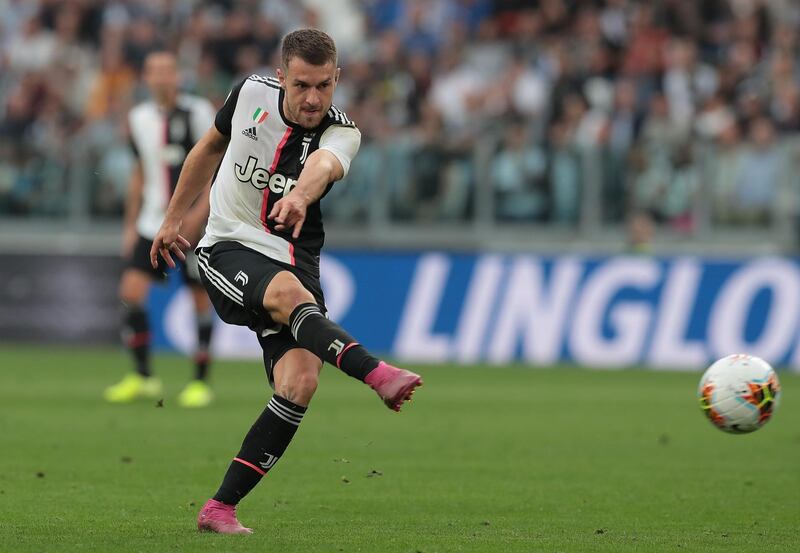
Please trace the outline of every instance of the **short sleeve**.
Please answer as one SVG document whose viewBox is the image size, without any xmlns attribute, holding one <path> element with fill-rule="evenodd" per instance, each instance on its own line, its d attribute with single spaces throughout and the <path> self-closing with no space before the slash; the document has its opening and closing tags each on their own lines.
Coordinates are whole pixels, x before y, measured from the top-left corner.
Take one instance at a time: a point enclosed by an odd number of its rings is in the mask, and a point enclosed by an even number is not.
<svg viewBox="0 0 800 553">
<path fill-rule="evenodd" d="M 343 168 L 343 177 L 347 175 L 352 159 L 357 155 L 361 140 L 361 134 L 359 130 L 353 126 L 332 125 L 325 130 L 320 138 L 319 149 L 323 149 L 329 151 L 334 154 L 341 164 Z"/>
<path fill-rule="evenodd" d="M 217 112 L 215 120 L 215 126 L 220 133 L 226 136 L 230 136 L 232 131 L 232 120 L 238 100 L 240 91 L 247 79 L 244 79 L 230 91 L 222 108 Z"/>
<path fill-rule="evenodd" d="M 192 141 L 196 144 L 214 122 L 215 117 L 213 105 L 207 100 L 203 98 L 198 98 L 193 108 L 190 121 L 192 136 Z"/>
</svg>

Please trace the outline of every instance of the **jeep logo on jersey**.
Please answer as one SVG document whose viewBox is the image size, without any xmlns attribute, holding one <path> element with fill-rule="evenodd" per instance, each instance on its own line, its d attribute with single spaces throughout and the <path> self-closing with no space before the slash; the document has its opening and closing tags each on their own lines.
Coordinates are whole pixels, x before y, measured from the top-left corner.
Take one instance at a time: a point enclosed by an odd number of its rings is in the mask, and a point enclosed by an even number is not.
<svg viewBox="0 0 800 553">
<path fill-rule="evenodd" d="M 235 164 L 235 173 L 238 180 L 244 183 L 249 183 L 257 189 L 262 190 L 268 186 L 271 192 L 284 195 L 288 194 L 296 186 L 296 179 L 293 179 L 279 173 L 270 174 L 265 168 L 257 167 L 258 159 L 250 155 L 244 168 L 241 164 Z"/>
</svg>

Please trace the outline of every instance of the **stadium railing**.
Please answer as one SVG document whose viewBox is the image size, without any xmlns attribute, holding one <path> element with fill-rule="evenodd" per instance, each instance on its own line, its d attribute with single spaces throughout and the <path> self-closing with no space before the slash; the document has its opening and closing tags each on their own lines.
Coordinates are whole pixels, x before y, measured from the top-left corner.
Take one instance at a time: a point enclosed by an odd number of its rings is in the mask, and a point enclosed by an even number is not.
<svg viewBox="0 0 800 553">
<path fill-rule="evenodd" d="M 530 144 L 518 155 L 503 149 L 500 136 L 493 136 L 460 153 L 427 151 L 426 146 L 404 138 L 390 144 L 365 142 L 344 184 L 337 186 L 323 203 L 330 243 L 336 246 L 397 249 L 442 248 L 449 249 L 587 251 L 621 252 L 627 249 L 626 223 L 632 213 L 646 213 L 657 221 L 653 242 L 660 251 L 780 253 L 793 250 L 796 241 L 797 201 L 800 190 L 800 137 L 781 138 L 765 152 L 742 145 L 732 154 L 706 142 L 691 145 L 689 158 L 676 160 L 674 155 L 660 160 L 657 152 L 617 155 L 605 148 L 571 148 L 547 151 Z M 57 157 L 29 148 L 0 147 L 0 251 L 38 251 L 114 253 L 118 248 L 124 187 L 131 162 L 122 144 L 99 147 L 78 140 Z M 761 182 L 747 182 L 754 168 L 769 168 Z M 515 179 L 516 163 L 530 166 L 522 179 Z M 750 173 L 742 169 L 749 158 Z"/>
</svg>

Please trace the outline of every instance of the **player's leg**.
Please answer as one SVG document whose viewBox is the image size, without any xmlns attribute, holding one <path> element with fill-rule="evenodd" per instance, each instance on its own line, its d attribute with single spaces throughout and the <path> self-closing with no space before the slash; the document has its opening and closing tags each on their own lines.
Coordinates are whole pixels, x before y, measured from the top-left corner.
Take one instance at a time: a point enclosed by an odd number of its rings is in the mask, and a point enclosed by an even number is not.
<svg viewBox="0 0 800 553">
<path fill-rule="evenodd" d="M 195 364 L 195 371 L 194 376 L 195 380 L 204 381 L 208 380 L 208 373 L 210 361 L 210 344 L 212 336 L 213 326 L 213 309 L 209 298 L 204 288 L 193 285 L 189 287 L 192 296 L 195 309 L 197 326 L 197 347 L 194 358 Z"/>
<path fill-rule="evenodd" d="M 309 352 L 294 345 L 290 335 L 284 330 L 277 335 L 266 338 L 268 343 L 290 344 L 294 347 L 281 355 L 272 370 L 275 392 L 266 407 L 249 430 L 237 455 L 233 459 L 215 496 L 205 504 L 198 517 L 198 528 L 202 531 L 211 531 L 223 533 L 250 533 L 249 529 L 242 526 L 236 517 L 235 507 L 261 480 L 276 464 L 285 451 L 295 434 L 317 387 L 319 375 L 322 364 L 318 357 Z M 268 371 L 274 360 L 274 346 L 264 346 L 265 365 Z M 263 347 L 266 340 L 260 340 Z"/>
<path fill-rule="evenodd" d="M 399 411 L 403 402 L 410 399 L 416 387 L 423 384 L 418 374 L 391 366 L 373 356 L 340 326 L 326 317 L 311 292 L 303 286 L 296 276 L 288 271 L 280 271 L 267 285 L 263 298 L 263 307 L 274 321 L 289 327 L 292 335 L 299 345 L 353 377 L 366 383 L 375 390 L 389 408 Z"/>
<path fill-rule="evenodd" d="M 110 402 L 128 402 L 140 397 L 157 397 L 163 392 L 160 380 L 152 375 L 150 363 L 150 325 L 145 306 L 152 281 L 162 273 L 153 271 L 149 264 L 149 249 L 150 241 L 140 237 L 122 275 L 119 290 L 119 295 L 122 305 L 122 338 L 133 359 L 135 371 L 127 374 L 121 381 L 105 390 L 104 397 Z"/>
<path fill-rule="evenodd" d="M 178 396 L 179 405 L 190 408 L 207 406 L 213 399 L 213 394 L 207 380 L 210 361 L 210 346 L 213 324 L 213 311 L 210 299 L 200 279 L 196 256 L 193 252 L 189 252 L 185 263 L 182 267 L 182 274 L 192 297 L 195 312 L 197 328 L 197 348 L 194 355 L 195 370 L 194 377 L 184 388 Z"/>
</svg>

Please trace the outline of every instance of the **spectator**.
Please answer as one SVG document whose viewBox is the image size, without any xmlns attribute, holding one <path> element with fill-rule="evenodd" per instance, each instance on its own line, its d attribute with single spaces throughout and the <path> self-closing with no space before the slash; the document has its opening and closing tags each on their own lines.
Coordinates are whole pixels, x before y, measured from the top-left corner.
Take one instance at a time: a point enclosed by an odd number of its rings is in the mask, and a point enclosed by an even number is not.
<svg viewBox="0 0 800 553">
<path fill-rule="evenodd" d="M 6 55 L 10 68 L 15 72 L 38 71 L 46 69 L 52 62 L 56 52 L 56 40 L 51 31 L 43 28 L 38 14 L 33 14 L 24 24 L 22 33 L 10 39 L 6 47 Z"/>
<path fill-rule="evenodd" d="M 102 46 L 101 55 L 101 68 L 95 79 L 90 92 L 86 107 L 86 115 L 89 120 L 94 120 L 112 116 L 120 118 L 126 104 L 130 101 L 136 81 L 136 74 L 133 68 L 124 59 L 121 45 L 113 42 L 108 42 Z"/>
<path fill-rule="evenodd" d="M 735 186 L 734 211 L 739 222 L 753 224 L 763 223 L 769 220 L 778 197 L 780 179 L 784 178 L 783 171 L 783 158 L 775 142 L 775 131 L 773 123 L 769 119 L 761 117 L 752 122 L 749 133 L 749 142 L 742 156 L 741 167 Z"/>
<path fill-rule="evenodd" d="M 695 107 L 702 103 L 716 92 L 717 84 L 717 76 L 715 70 L 708 65 L 699 63 L 697 59 L 697 49 L 695 44 L 686 39 L 673 39 L 667 47 L 666 62 L 666 69 L 663 80 L 663 87 L 672 118 L 679 127 L 688 129 L 691 125 L 695 112 Z"/>
<path fill-rule="evenodd" d="M 627 75 L 638 78 L 652 78 L 664 68 L 663 52 L 669 37 L 668 33 L 656 24 L 654 16 L 655 9 L 651 2 L 641 2 L 633 5 L 631 13 L 631 21 L 629 33 L 629 40 L 625 48 L 625 54 L 623 64 L 623 70 Z"/>
<path fill-rule="evenodd" d="M 557 122 L 550 127 L 549 138 L 547 180 L 550 185 L 550 191 L 552 206 L 552 219 L 554 223 L 561 225 L 573 225 L 577 223 L 579 215 L 581 191 L 581 167 L 578 153 L 574 147 L 571 130 L 566 122 Z"/>
<path fill-rule="evenodd" d="M 718 136 L 713 155 L 709 156 L 708 179 L 708 184 L 710 192 L 710 201 L 713 221 L 722 224 L 730 224 L 737 219 L 735 199 L 738 176 L 741 172 L 742 153 L 741 134 L 740 125 L 733 120 Z"/>
<path fill-rule="evenodd" d="M 513 221 L 540 221 L 545 219 L 548 200 L 545 194 L 545 185 L 542 179 L 546 168 L 546 160 L 544 154 L 529 142 L 523 125 L 517 123 L 509 126 L 498 153 L 494 156 L 490 170 L 491 178 L 495 192 L 496 215 L 500 220 Z"/>
<path fill-rule="evenodd" d="M 628 219 L 626 228 L 627 232 L 627 253 L 638 255 L 648 255 L 652 253 L 652 243 L 655 232 L 655 227 L 652 215 L 646 211 L 642 210 L 633 212 Z"/>
</svg>

